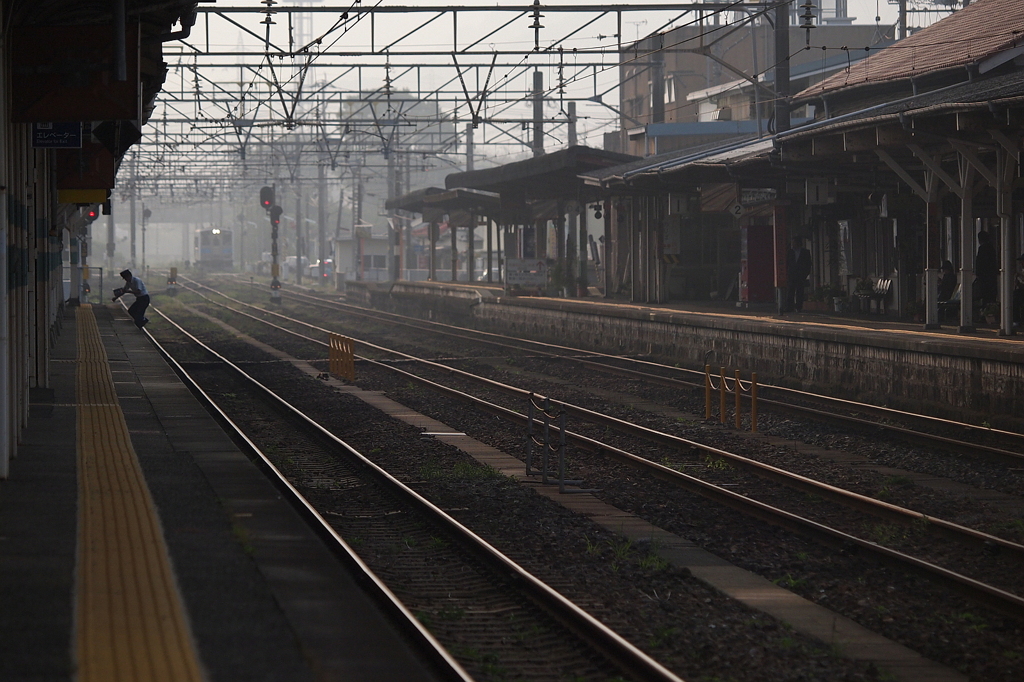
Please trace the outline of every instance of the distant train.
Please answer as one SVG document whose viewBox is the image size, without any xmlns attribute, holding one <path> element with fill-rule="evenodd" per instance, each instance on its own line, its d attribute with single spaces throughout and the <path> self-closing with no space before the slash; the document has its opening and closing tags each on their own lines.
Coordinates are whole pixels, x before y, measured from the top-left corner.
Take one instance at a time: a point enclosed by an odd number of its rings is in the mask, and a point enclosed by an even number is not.
<svg viewBox="0 0 1024 682">
<path fill-rule="evenodd" d="M 196 229 L 194 244 L 194 262 L 196 266 L 208 271 L 229 271 L 233 269 L 233 244 L 231 231 L 218 228 Z"/>
</svg>

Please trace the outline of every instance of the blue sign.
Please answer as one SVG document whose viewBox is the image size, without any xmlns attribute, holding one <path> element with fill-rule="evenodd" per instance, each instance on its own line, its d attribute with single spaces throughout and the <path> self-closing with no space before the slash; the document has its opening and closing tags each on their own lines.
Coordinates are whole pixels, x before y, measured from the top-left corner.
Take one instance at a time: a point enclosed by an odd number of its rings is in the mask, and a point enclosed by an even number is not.
<svg viewBox="0 0 1024 682">
<path fill-rule="evenodd" d="M 56 122 L 44 123 L 32 123 L 32 148 L 82 148 L 82 122 Z"/>
</svg>

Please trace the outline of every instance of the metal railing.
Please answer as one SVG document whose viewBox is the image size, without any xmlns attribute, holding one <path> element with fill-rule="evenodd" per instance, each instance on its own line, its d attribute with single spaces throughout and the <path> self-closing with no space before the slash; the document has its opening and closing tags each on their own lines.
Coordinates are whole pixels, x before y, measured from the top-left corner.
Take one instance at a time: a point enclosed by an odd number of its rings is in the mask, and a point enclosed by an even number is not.
<svg viewBox="0 0 1024 682">
<path fill-rule="evenodd" d="M 717 390 L 720 396 L 719 403 L 720 422 L 725 425 L 727 414 L 727 394 L 732 393 L 735 397 L 735 425 L 736 429 L 741 429 L 742 408 L 741 401 L 744 393 L 748 393 L 750 397 L 750 419 L 752 432 L 757 432 L 757 373 L 752 371 L 750 380 L 745 386 L 741 378 L 740 370 L 736 369 L 734 378 L 727 377 L 725 367 L 720 367 L 717 387 L 709 365 L 705 365 L 705 396 L 706 402 L 705 419 L 712 419 L 712 393 Z M 731 389 L 729 383 L 732 382 Z"/>
<path fill-rule="evenodd" d="M 540 475 L 543 484 L 548 484 L 550 455 L 556 453 L 558 460 L 558 484 L 560 493 L 596 492 L 596 489 L 584 489 L 576 488 L 567 492 L 565 485 L 579 486 L 583 480 L 566 480 L 565 475 L 566 424 L 566 411 L 559 406 L 556 410 L 550 398 L 545 397 L 542 403 L 538 403 L 537 397 L 532 392 L 529 397 L 526 443 L 526 475 L 531 476 Z M 539 471 L 533 470 L 533 460 L 534 450 L 538 446 L 541 450 L 541 466 Z M 552 437 L 552 423 L 557 421 L 557 443 Z M 539 421 L 541 425 L 539 434 L 537 430 Z"/>
</svg>

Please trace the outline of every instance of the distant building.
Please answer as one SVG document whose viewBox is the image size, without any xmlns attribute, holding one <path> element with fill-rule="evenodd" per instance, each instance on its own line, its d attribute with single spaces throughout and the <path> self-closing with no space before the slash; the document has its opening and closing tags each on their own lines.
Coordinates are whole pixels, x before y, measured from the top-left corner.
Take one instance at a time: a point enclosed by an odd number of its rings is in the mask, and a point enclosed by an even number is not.
<svg viewBox="0 0 1024 682">
<path fill-rule="evenodd" d="M 605 135 L 604 146 L 609 150 L 644 156 L 772 132 L 774 88 L 774 29 L 763 17 L 747 18 L 746 14 L 736 13 L 728 25 L 714 22 L 717 14 L 701 24 L 682 27 L 642 39 L 623 52 L 620 70 L 620 130 Z M 791 76 L 790 93 L 802 90 L 893 42 L 893 27 L 851 24 L 844 0 L 825 1 L 811 35 L 812 50 L 799 50 L 806 43 L 806 31 L 799 28 L 795 10 L 790 14 Z M 810 118 L 814 111 L 806 106 L 792 112 L 793 119 Z"/>
</svg>

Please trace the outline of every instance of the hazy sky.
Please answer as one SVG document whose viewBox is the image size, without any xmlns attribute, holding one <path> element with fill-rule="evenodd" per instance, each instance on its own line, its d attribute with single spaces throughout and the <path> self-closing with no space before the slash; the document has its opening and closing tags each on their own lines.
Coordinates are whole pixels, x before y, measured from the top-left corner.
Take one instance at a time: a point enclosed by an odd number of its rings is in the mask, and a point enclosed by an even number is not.
<svg viewBox="0 0 1024 682">
<path fill-rule="evenodd" d="M 449 68 L 410 71 L 397 66 L 390 74 L 397 89 L 437 88 L 446 83 L 457 90 L 456 72 L 452 68 L 450 18 L 431 23 L 430 13 L 381 14 L 374 20 L 363 18 L 348 30 L 328 31 L 324 51 L 369 50 L 368 28 L 376 21 L 376 48 L 405 36 L 398 49 L 424 49 L 438 52 L 437 56 L 421 58 L 421 63 L 445 65 Z M 213 120 L 225 120 L 243 111 L 239 106 L 206 104 L 198 111 L 186 101 L 193 88 L 216 94 L 218 88 L 210 82 L 228 83 L 234 89 L 256 87 L 245 113 L 249 113 L 261 90 L 266 112 L 281 99 L 265 90 L 266 69 L 260 72 L 201 65 L 202 76 L 210 81 L 196 80 L 190 49 L 186 45 L 170 43 L 164 46 L 172 69 L 164 91 L 181 93 L 185 101 L 167 110 L 168 117 L 190 117 L 201 122 L 200 129 L 216 132 L 218 125 Z M 548 10 L 542 22 L 546 27 L 539 36 L 541 46 L 548 46 L 563 37 L 565 48 L 614 47 L 615 13 L 579 29 L 596 12 L 582 18 Z M 526 16 L 491 36 L 488 32 L 514 16 L 508 12 L 499 15 L 461 13 L 459 23 L 460 45 L 484 35 L 476 49 L 531 50 L 535 37 Z M 190 40 L 199 47 L 206 43 L 212 51 L 244 49 L 258 56 L 262 53 L 260 14 L 233 15 L 249 32 L 216 17 L 199 21 Z M 575 72 L 571 54 L 565 56 L 568 97 L 587 98 L 602 93 L 606 103 L 616 104 L 614 88 L 618 75 L 615 55 L 600 59 L 602 67 Z M 523 59 L 522 68 L 498 67 L 489 81 L 490 89 L 501 95 L 529 89 L 529 70 L 544 69 L 547 87 L 556 85 L 561 62 L 558 53 L 540 52 Z M 577 112 L 580 118 L 579 134 L 592 144 L 598 144 L 600 134 L 619 125 L 617 113 L 610 107 L 581 101 Z M 886 27 L 896 21 L 898 7 L 887 0 L 847 0 L 849 14 L 858 25 L 873 24 L 877 15 Z M 624 13 L 621 40 L 633 41 L 657 30 L 677 12 Z M 379 70 L 366 69 L 357 77 L 354 72 L 333 82 L 332 87 L 353 92 L 381 87 L 385 78 L 382 58 Z M 334 13 L 322 13 L 305 20 L 308 24 L 293 37 L 300 45 L 326 32 L 338 18 Z M 314 62 L 309 82 L 327 82 L 343 71 L 344 66 L 322 67 L 316 65 L 330 60 L 337 64 L 373 61 L 368 58 L 324 58 Z M 530 118 L 533 106 L 525 98 L 519 106 L 483 105 L 484 117 Z M 362 0 L 362 7 L 383 6 L 452 6 L 451 0 Z M 288 59 L 279 62 L 274 78 L 282 78 L 286 92 L 295 88 L 299 74 Z M 468 91 L 475 94 L 483 89 L 489 58 L 475 58 L 483 67 L 472 73 L 466 70 Z M 287 14 L 277 14 L 271 35 L 276 46 L 289 47 Z M 356 0 L 282 0 L 279 7 L 303 3 L 339 9 L 354 4 Z M 213 9 L 261 7 L 258 0 L 219 0 Z M 481 132 L 476 144 L 486 144 L 494 138 L 511 139 L 490 128 Z M 584 0 L 542 0 L 541 8 L 579 5 Z M 933 21 L 947 14 L 912 15 L 911 26 Z M 643 0 L 644 4 L 677 5 L 679 0 Z M 460 69 L 475 60 L 468 56 L 460 58 Z M 197 61 L 230 64 L 230 58 Z M 836 0 L 819 0 L 829 9 Z M 490 5 L 486 2 L 465 3 L 477 7 Z M 464 106 L 459 118 L 465 118 L 469 111 Z M 408 63 L 409 59 L 399 56 L 394 61 Z M 209 24 L 212 33 L 206 37 L 205 25 Z"/>
</svg>

